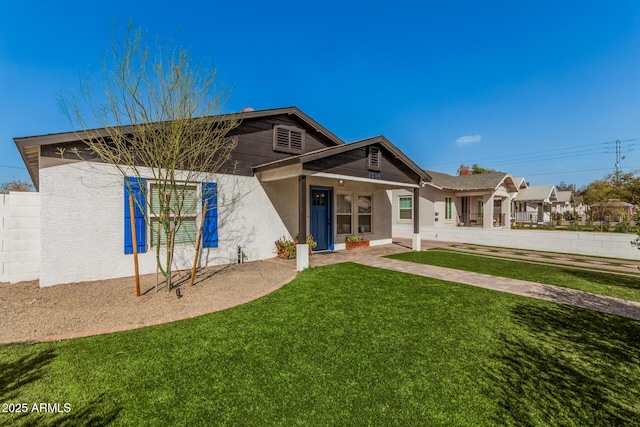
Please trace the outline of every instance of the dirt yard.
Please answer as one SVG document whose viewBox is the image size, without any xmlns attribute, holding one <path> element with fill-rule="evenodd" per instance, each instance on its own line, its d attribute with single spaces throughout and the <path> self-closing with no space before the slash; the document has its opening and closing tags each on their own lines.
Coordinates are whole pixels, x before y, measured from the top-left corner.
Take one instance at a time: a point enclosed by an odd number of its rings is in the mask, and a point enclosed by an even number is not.
<svg viewBox="0 0 640 427">
<path fill-rule="evenodd" d="M 40 289 L 37 281 L 16 284 L 0 283 L 0 342 L 61 339 L 72 335 L 85 334 L 90 335 L 156 324 L 220 310 L 247 302 L 269 293 L 284 285 L 295 277 L 295 264 L 280 260 L 267 260 L 236 265 L 208 268 L 199 272 L 194 287 L 189 287 L 189 272 L 183 272 L 181 277 L 173 280 L 178 282 L 182 297 L 178 298 L 175 291 L 168 292 L 163 288 L 156 291 L 156 274 L 141 277 L 141 297 L 135 297 L 135 278 L 114 279 L 59 285 Z"/>
</svg>

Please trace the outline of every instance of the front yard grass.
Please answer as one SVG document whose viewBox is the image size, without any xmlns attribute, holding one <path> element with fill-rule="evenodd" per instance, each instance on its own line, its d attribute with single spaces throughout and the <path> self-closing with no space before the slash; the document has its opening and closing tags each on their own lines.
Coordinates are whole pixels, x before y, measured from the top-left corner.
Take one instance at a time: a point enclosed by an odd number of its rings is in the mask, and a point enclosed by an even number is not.
<svg viewBox="0 0 640 427">
<path fill-rule="evenodd" d="M 417 252 L 409 252 L 387 256 L 395 259 L 456 269 L 553 285 L 636 301 L 640 301 L 640 276 L 635 276 L 596 271 L 557 265 L 525 262 L 509 259 L 500 259 L 473 254 L 461 253 L 443 249 L 432 249 L 427 251 Z M 598 269 L 595 265 L 587 268 Z"/>
<path fill-rule="evenodd" d="M 556 425 L 640 425 L 640 323 L 634 320 L 458 284 L 347 263 L 308 270 L 280 290 L 248 304 L 184 321 L 120 333 L 59 342 L 0 346 L 0 403 L 70 403 L 71 413 L 47 414 L 32 412 L 25 414 L 0 413 L 0 423 L 6 425 L 278 425 L 427 425 L 431 426 Z"/>
</svg>

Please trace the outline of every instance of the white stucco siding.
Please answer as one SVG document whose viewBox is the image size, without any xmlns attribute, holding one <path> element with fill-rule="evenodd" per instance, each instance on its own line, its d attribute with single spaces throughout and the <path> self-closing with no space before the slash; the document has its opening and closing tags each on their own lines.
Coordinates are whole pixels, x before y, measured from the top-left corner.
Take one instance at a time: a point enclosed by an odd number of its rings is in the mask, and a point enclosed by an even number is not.
<svg viewBox="0 0 640 427">
<path fill-rule="evenodd" d="M 62 283 L 96 280 L 130 276 L 134 274 L 133 255 L 124 255 L 124 179 L 108 165 L 81 162 L 44 168 L 40 172 L 41 210 L 41 224 L 42 236 L 40 286 L 49 286 Z M 218 183 L 218 230 L 219 244 L 217 248 L 205 248 L 201 253 L 200 265 L 214 265 L 232 263 L 237 259 L 237 246 L 243 245 L 248 260 L 266 259 L 275 256 L 274 241 L 287 231 L 261 186 L 254 177 L 241 177 L 225 175 L 208 176 L 206 181 Z M 147 233 L 147 252 L 139 254 L 140 273 L 145 274 L 156 272 L 155 249 L 150 246 L 150 237 Z M 179 269 L 190 268 L 195 254 L 194 245 L 176 247 L 174 266 Z"/>
<path fill-rule="evenodd" d="M 435 217 L 436 205 L 434 201 L 436 197 L 439 197 L 440 191 L 433 188 L 433 187 L 428 186 L 420 189 L 419 212 L 419 224 L 422 226 L 434 226 L 435 222 L 434 219 Z M 392 223 L 394 227 L 398 224 L 408 225 L 413 226 L 413 219 L 409 220 L 403 220 L 399 219 L 399 197 L 411 197 L 413 202 L 413 191 L 403 189 L 389 190 L 389 196 L 392 206 Z M 442 215 L 444 215 L 444 197 L 441 208 L 443 212 Z"/>
</svg>

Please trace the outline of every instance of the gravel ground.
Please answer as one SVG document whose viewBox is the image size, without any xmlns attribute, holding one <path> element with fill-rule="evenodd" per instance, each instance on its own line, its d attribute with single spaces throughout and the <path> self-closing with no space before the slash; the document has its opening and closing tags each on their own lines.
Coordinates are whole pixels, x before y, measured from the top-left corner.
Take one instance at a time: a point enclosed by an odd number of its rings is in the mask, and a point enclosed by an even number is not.
<svg viewBox="0 0 640 427">
<path fill-rule="evenodd" d="M 182 277 L 177 279 L 183 297 L 177 298 L 175 291 L 167 292 L 165 287 L 156 291 L 156 274 L 141 276 L 141 297 L 135 297 L 135 278 L 114 279 L 59 285 L 40 289 L 37 281 L 25 282 L 16 284 L 0 283 L 0 342 L 6 342 L 50 339 L 61 336 L 82 333 L 94 334 L 114 330 L 121 330 L 161 323 L 220 310 L 247 302 L 271 292 L 287 283 L 295 277 L 295 267 L 293 263 L 276 259 L 203 269 L 197 274 L 195 286 L 189 287 L 189 272 L 182 272 Z"/>
</svg>

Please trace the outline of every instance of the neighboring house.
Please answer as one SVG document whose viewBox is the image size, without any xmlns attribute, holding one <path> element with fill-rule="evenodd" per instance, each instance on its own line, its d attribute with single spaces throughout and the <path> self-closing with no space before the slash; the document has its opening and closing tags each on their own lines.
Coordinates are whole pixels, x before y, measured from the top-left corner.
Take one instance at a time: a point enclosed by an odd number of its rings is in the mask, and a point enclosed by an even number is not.
<svg viewBox="0 0 640 427">
<path fill-rule="evenodd" d="M 619 222 L 631 220 L 634 216 L 634 205 L 629 203 L 618 200 L 607 200 L 603 202 L 591 205 L 592 219 L 600 221 L 610 221 Z"/>
<path fill-rule="evenodd" d="M 548 223 L 551 219 L 551 210 L 552 204 L 558 201 L 555 185 L 547 186 L 531 186 L 521 189 L 519 193 L 513 198 L 513 218 L 516 222 L 541 223 Z"/>
<path fill-rule="evenodd" d="M 586 219 L 588 208 L 583 202 L 583 198 L 574 194 L 573 191 L 568 190 L 566 191 L 557 191 L 557 202 L 553 203 L 552 207 L 552 211 L 561 215 L 563 215 L 567 212 L 573 213 L 574 219 L 582 221 Z"/>
<path fill-rule="evenodd" d="M 551 208 L 552 212 L 557 213 L 561 215 L 565 212 L 573 212 L 572 199 L 573 191 L 569 190 L 563 190 L 561 191 L 556 191 L 557 199 L 556 201 L 552 203 L 552 207 Z"/>
<path fill-rule="evenodd" d="M 230 161 L 219 173 L 207 175 L 201 182 L 185 183 L 193 188 L 193 197 L 209 200 L 213 213 L 207 216 L 200 265 L 227 264 L 236 260 L 238 247 L 243 247 L 249 261 L 275 257 L 274 241 L 284 236 L 290 238 L 312 234 L 318 244 L 315 250 L 344 249 L 346 236 L 357 234 L 369 239 L 372 245 L 391 243 L 393 210 L 388 190 L 404 189 L 414 196 L 430 177 L 383 136 L 347 144 L 295 107 L 240 113 L 241 124 L 233 132 L 239 139 Z M 133 274 L 132 244 L 128 218 L 128 192 L 153 191 L 154 184 L 150 173 L 142 177 L 123 177 L 114 171 L 114 167 L 94 160 L 81 160 L 74 149 L 87 150 L 75 131 L 14 139 L 36 187 L 41 195 L 41 249 L 40 286 L 129 276 Z M 144 274 L 156 272 L 155 246 L 144 217 L 150 215 L 149 206 L 141 206 L 135 214 L 141 225 L 137 232 L 140 272 Z M 193 226 L 180 237 L 186 243 L 176 248 L 175 260 L 177 269 L 190 268 L 195 253 L 193 231 L 200 220 L 202 205 L 198 204 L 190 220 Z M 419 224 L 416 220 L 413 239 L 419 245 Z M 232 169 L 232 164 L 236 166 L 234 174 L 224 172 Z M 410 214 L 417 218 L 417 205 Z M 136 184 L 127 187 L 125 179 Z"/>
<path fill-rule="evenodd" d="M 460 176 L 455 176 L 433 171 L 424 171 L 432 179 L 420 190 L 419 223 L 424 226 L 439 227 L 479 227 L 487 229 L 510 227 L 510 193 L 518 193 L 518 188 L 512 176 L 506 173 L 497 172 Z M 414 218 L 410 215 L 414 206 L 414 195 L 405 190 L 395 190 L 392 194 L 393 203 L 394 223 L 399 224 L 412 222 Z"/>
</svg>

